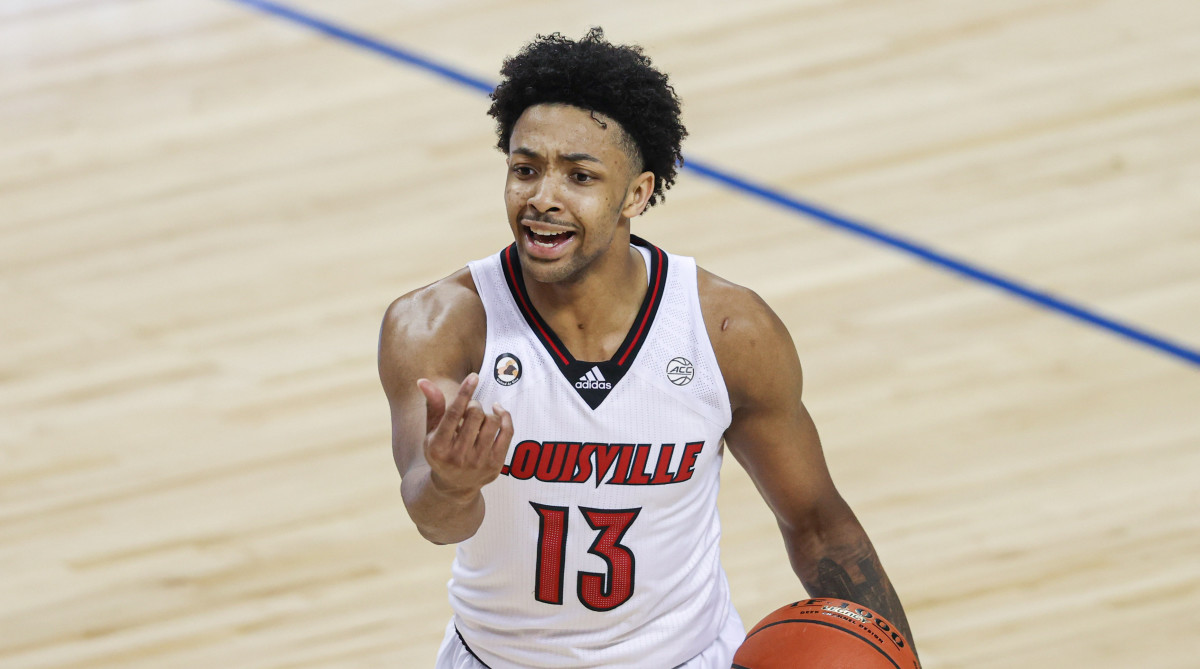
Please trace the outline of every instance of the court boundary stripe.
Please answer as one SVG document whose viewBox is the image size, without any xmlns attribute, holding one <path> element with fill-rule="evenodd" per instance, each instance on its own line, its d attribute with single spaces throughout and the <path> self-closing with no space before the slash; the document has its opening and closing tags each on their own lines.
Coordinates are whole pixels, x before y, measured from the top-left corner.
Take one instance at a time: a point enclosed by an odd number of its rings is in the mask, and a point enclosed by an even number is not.
<svg viewBox="0 0 1200 669">
<path fill-rule="evenodd" d="M 360 32 L 341 27 L 329 21 L 284 5 L 264 0 L 229 0 L 233 2 L 249 6 L 264 12 L 308 27 L 316 31 L 395 60 L 400 61 L 435 74 L 485 94 L 490 94 L 496 84 L 467 74 L 453 67 L 439 63 L 414 52 L 369 36 Z"/>
<path fill-rule="evenodd" d="M 795 197 L 769 187 L 757 184 L 689 157 L 687 167 L 698 174 L 781 207 L 800 213 L 826 224 L 904 252 L 947 271 L 995 288 L 1049 310 L 1055 311 L 1200 366 L 1200 350 L 1193 350 L 1165 338 L 1105 316 L 1096 311 L 991 271 L 958 259 L 907 239 L 803 201 Z"/>
<path fill-rule="evenodd" d="M 986 285 L 1043 308 L 1072 318 L 1200 367 L 1200 351 L 1140 328 L 1103 315 L 1097 311 L 965 261 L 861 221 L 850 218 L 768 186 L 760 184 L 709 163 L 687 156 L 682 168 L 736 191 L 915 257 L 946 271 Z M 481 93 L 488 94 L 493 90 L 494 84 L 404 48 L 338 25 L 332 22 L 269 0 L 228 0 L 307 27 L 331 37 L 426 71 Z"/>
</svg>

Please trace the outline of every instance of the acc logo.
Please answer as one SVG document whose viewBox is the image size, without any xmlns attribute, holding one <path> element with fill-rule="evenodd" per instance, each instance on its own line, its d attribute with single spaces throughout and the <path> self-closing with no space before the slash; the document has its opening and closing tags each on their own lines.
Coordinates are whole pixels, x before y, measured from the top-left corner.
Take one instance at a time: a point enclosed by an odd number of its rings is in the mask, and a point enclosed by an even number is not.
<svg viewBox="0 0 1200 669">
<path fill-rule="evenodd" d="M 504 386 L 510 386 L 518 382 L 521 376 L 521 363 L 517 357 L 510 353 L 504 353 L 497 357 L 494 370 L 494 378 L 500 384 Z"/>
<path fill-rule="evenodd" d="M 666 370 L 667 377 L 674 385 L 681 386 L 690 383 L 694 376 L 694 367 L 690 361 L 681 357 L 674 357 L 668 364 Z"/>
</svg>

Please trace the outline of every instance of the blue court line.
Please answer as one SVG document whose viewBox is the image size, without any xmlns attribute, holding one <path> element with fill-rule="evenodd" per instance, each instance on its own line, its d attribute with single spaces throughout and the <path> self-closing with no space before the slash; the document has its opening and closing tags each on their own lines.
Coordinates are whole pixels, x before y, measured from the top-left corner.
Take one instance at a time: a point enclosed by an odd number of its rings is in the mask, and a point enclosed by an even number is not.
<svg viewBox="0 0 1200 669">
<path fill-rule="evenodd" d="M 1200 351 L 1105 316 L 1093 310 L 935 250 L 929 247 L 882 230 L 872 225 L 843 216 L 780 191 L 736 175 L 710 164 L 687 156 L 683 169 L 766 202 L 800 214 L 836 228 L 865 238 L 911 255 L 942 269 L 990 286 L 1037 305 L 1081 321 L 1191 363 L 1200 367 Z M 268 0 L 229 0 L 310 28 L 318 32 L 426 71 L 485 94 L 493 90 L 494 84 L 408 50 L 358 32 L 341 27 L 331 22 Z"/>
<path fill-rule="evenodd" d="M 316 31 L 395 60 L 400 61 L 435 74 L 486 94 L 490 94 L 494 88 L 495 84 L 466 74 L 449 66 L 438 63 L 416 53 L 351 30 L 340 27 L 330 22 L 277 3 L 261 0 L 231 0 L 276 16 L 308 27 Z"/>
</svg>

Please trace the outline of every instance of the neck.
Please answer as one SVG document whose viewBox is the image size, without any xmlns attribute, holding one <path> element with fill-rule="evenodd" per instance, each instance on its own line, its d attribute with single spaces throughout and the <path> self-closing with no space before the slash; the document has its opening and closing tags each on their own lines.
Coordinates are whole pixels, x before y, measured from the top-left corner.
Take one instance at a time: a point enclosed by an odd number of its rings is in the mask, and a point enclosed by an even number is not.
<svg viewBox="0 0 1200 669">
<path fill-rule="evenodd" d="M 646 292 L 647 282 L 645 264 L 640 252 L 626 243 L 617 245 L 612 251 L 599 258 L 578 279 L 544 284 L 526 278 L 525 284 L 533 305 L 576 359 L 590 361 L 606 360 L 611 357 L 624 339 L 637 314 Z"/>
</svg>

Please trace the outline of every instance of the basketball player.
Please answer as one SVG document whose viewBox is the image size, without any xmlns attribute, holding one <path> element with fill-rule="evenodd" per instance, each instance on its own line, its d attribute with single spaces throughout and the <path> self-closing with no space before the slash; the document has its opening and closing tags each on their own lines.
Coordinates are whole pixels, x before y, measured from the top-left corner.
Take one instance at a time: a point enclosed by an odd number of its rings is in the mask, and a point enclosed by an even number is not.
<svg viewBox="0 0 1200 669">
<path fill-rule="evenodd" d="M 674 180 L 684 130 L 674 90 L 637 47 L 611 45 L 596 28 L 578 42 L 555 35 L 540 37 L 505 62 L 492 107 L 508 169 L 504 197 L 515 244 L 392 303 L 382 324 L 379 373 L 391 406 L 394 455 L 406 509 L 423 536 L 437 544 L 458 544 L 449 590 L 454 613 L 437 660 L 437 668 L 607 667 L 726 669 L 745 634 L 719 561 L 718 477 L 725 446 L 750 475 L 777 518 L 793 568 L 811 596 L 848 599 L 874 609 L 909 633 L 902 607 L 864 531 L 830 480 L 813 422 L 801 401 L 802 370 L 785 325 L 757 295 L 631 234 L 631 220 L 660 200 Z"/>
</svg>

